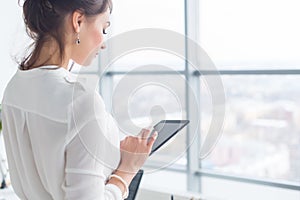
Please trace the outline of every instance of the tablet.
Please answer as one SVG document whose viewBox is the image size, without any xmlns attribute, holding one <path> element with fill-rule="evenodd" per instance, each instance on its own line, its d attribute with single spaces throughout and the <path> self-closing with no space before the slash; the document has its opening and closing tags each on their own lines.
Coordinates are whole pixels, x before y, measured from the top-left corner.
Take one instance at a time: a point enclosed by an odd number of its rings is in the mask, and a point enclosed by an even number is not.
<svg viewBox="0 0 300 200">
<path fill-rule="evenodd" d="M 174 136 L 189 123 L 189 120 L 162 120 L 154 126 L 150 136 L 151 136 L 156 130 L 158 134 L 157 138 L 154 143 L 150 154 L 151 155 L 167 142 L 169 140 Z"/>
<path fill-rule="evenodd" d="M 129 188 L 129 196 L 124 200 L 135 200 L 139 187 L 144 171 L 143 170 L 139 170 L 138 172 L 133 179 L 130 184 L 128 190 Z"/>
</svg>

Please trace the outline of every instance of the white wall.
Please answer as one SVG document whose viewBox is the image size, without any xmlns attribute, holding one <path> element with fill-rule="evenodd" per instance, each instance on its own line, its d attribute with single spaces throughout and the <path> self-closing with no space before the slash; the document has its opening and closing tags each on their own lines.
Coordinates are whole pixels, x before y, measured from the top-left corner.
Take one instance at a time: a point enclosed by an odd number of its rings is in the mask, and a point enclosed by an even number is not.
<svg viewBox="0 0 300 200">
<path fill-rule="evenodd" d="M 22 49 L 16 49 L 16 46 L 20 46 L 20 44 L 24 44 L 24 40 L 21 41 L 24 36 L 25 31 L 22 24 L 23 23 L 22 18 L 22 8 L 18 6 L 18 0 L 11 0 L 7 1 L 3 1 L 1 5 L 0 20 L 1 18 L 0 39 L 0 100 L 2 100 L 4 90 L 8 82 L 16 70 L 17 69 L 17 65 L 11 57 L 11 54 L 13 54 L 17 51 L 19 51 Z"/>
</svg>

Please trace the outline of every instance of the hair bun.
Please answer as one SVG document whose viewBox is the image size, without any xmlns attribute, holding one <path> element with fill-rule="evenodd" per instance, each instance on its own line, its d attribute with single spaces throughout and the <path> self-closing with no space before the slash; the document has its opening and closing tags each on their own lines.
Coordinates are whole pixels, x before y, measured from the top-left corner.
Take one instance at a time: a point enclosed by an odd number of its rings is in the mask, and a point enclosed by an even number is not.
<svg viewBox="0 0 300 200">
<path fill-rule="evenodd" d="M 53 4 L 53 3 L 48 0 L 25 0 L 23 7 L 24 19 L 25 23 L 27 26 L 27 32 L 30 32 L 30 36 L 34 39 L 36 37 L 33 35 L 43 35 L 50 32 L 54 27 L 56 23 L 53 23 L 54 18 L 58 17 Z"/>
</svg>

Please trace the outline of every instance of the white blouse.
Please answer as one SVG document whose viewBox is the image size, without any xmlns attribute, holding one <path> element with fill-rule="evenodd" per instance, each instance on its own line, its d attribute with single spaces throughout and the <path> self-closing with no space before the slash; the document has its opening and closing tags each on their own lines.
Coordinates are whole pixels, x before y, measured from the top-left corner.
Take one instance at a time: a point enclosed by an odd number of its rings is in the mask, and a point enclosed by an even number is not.
<svg viewBox="0 0 300 200">
<path fill-rule="evenodd" d="M 36 200 L 105 200 L 103 199 L 118 200 L 122 199 L 122 192 L 117 186 L 110 184 L 104 185 L 108 177 L 118 165 L 120 160 L 120 147 L 119 130 L 115 121 L 110 114 L 106 112 L 104 103 L 100 95 L 93 89 L 88 87 L 82 79 L 63 68 L 49 70 L 44 68 L 53 68 L 58 66 L 43 66 L 45 67 L 24 71 L 18 70 L 7 86 L 2 102 L 3 131 L 12 185 L 16 193 L 21 199 Z"/>
</svg>

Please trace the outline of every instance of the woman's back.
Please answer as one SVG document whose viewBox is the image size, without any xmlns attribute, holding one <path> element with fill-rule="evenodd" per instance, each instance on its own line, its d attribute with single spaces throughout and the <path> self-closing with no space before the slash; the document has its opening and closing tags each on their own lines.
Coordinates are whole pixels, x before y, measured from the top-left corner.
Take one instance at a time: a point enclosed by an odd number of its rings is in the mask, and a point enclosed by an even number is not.
<svg viewBox="0 0 300 200">
<path fill-rule="evenodd" d="M 74 93 L 74 84 L 70 81 L 73 77 L 66 69 L 62 68 L 54 70 L 47 70 L 40 68 L 23 72 L 19 69 L 8 85 L 5 92 L 3 100 L 3 129 L 9 164 L 11 177 L 14 189 L 20 198 L 33 200 L 64 199 L 65 169 L 66 162 L 65 153 L 67 146 L 76 135 L 76 131 L 71 131 L 70 127 L 72 123 L 70 111 L 77 97 L 73 95 L 83 96 L 86 92 L 82 86 Z M 112 167 L 117 167 L 118 161 L 118 154 L 116 156 Z M 107 176 L 113 171 L 107 168 L 105 173 Z M 80 123 L 79 118 L 75 120 Z"/>
</svg>

